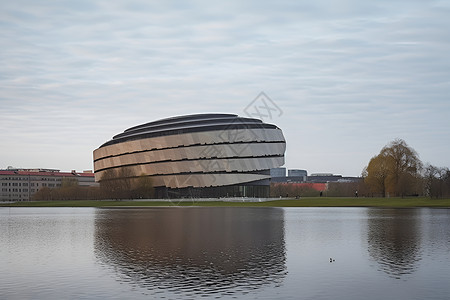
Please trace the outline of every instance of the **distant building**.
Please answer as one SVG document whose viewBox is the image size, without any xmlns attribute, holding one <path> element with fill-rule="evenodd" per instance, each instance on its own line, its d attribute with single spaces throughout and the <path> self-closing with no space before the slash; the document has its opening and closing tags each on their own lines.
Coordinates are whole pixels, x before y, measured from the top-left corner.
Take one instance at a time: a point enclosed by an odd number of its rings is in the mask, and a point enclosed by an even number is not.
<svg viewBox="0 0 450 300">
<path fill-rule="evenodd" d="M 307 180 L 307 172 L 306 170 L 298 169 L 289 169 L 288 172 L 288 182 L 306 182 Z"/>
<path fill-rule="evenodd" d="M 306 182 L 307 176 L 307 171 L 305 170 L 294 169 L 288 170 L 288 176 L 286 176 L 286 168 L 274 168 L 270 170 L 271 178 L 271 182 L 274 183 L 297 183 Z"/>
<path fill-rule="evenodd" d="M 361 177 L 344 177 L 341 175 L 337 175 L 330 173 L 314 173 L 308 176 L 307 170 L 299 169 L 288 169 L 288 176 L 286 176 L 286 168 L 275 168 L 270 170 L 271 178 L 271 183 L 318 183 L 341 182 L 343 183 L 348 182 L 357 182 L 361 181 Z"/>
<path fill-rule="evenodd" d="M 77 180 L 79 186 L 94 186 L 98 185 L 95 181 L 93 171 L 85 171 L 82 173 L 78 173 L 74 170 L 71 172 L 60 172 L 60 170 L 52 169 L 17 169 L 10 167 L 0 171 L 0 201 L 26 201 L 31 200 L 32 196 L 40 189 L 44 187 L 53 188 L 61 187 L 61 183 L 64 178 L 72 178 Z"/>
<path fill-rule="evenodd" d="M 296 176 L 294 177 L 303 176 L 307 176 L 307 172 L 306 170 L 298 169 L 289 169 L 288 172 L 288 176 Z"/>
<path fill-rule="evenodd" d="M 314 173 L 309 176 L 307 176 L 307 182 L 313 183 L 317 183 L 338 182 L 358 182 L 362 179 L 359 177 L 344 177 L 341 175 L 337 175 L 330 173 Z"/>
<path fill-rule="evenodd" d="M 277 177 L 278 178 L 285 178 L 286 176 L 286 168 L 273 168 L 271 169 L 270 170 L 270 174 L 271 178 Z"/>
<path fill-rule="evenodd" d="M 337 181 L 342 178 L 342 175 L 335 175 L 331 173 L 314 173 L 307 177 L 307 181 L 313 183 L 320 183 L 333 182 Z"/>
</svg>

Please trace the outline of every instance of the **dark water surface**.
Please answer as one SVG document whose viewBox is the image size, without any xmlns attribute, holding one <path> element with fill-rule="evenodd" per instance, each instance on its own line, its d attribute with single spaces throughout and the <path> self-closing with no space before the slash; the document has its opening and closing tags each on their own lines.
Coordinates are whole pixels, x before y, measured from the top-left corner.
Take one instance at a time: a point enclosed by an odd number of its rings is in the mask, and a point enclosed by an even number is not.
<svg viewBox="0 0 450 300">
<path fill-rule="evenodd" d="M 202 298 L 275 299 L 450 299 L 450 209 L 306 208 L 173 208 L 120 209 L 78 208 L 0 208 L 0 299 L 195 299 Z"/>
</svg>

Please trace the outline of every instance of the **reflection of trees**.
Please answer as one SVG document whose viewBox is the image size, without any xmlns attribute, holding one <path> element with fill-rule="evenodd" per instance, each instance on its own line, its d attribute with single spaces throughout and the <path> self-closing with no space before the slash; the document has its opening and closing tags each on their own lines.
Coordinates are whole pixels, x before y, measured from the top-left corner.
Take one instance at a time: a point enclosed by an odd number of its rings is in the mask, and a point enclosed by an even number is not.
<svg viewBox="0 0 450 300">
<path fill-rule="evenodd" d="M 421 259 L 420 252 L 420 235 L 417 216 L 417 210 L 403 209 L 369 209 L 368 228 L 368 249 L 369 253 L 379 264 L 381 269 L 391 277 L 399 279 L 404 275 L 413 273 L 415 271 L 417 262 Z"/>
<path fill-rule="evenodd" d="M 95 248 L 97 257 L 101 263 L 113 267 L 121 281 L 131 282 L 147 289 L 153 293 L 171 293 L 195 296 L 212 294 L 225 295 L 248 291 L 266 285 L 279 283 L 284 277 L 286 271 L 285 262 L 284 227 L 283 210 L 272 208 L 268 209 L 254 208 L 162 208 L 148 209 L 100 210 L 96 218 Z"/>
</svg>

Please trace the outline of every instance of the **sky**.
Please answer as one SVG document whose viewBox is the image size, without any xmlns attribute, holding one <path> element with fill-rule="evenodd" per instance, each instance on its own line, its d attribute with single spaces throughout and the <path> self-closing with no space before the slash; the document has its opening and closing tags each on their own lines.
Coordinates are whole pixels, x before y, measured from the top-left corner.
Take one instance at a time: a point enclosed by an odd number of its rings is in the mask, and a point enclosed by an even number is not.
<svg viewBox="0 0 450 300">
<path fill-rule="evenodd" d="M 282 129 L 287 144 L 285 168 L 305 169 L 310 173 L 331 173 L 358 177 L 371 158 L 393 139 L 400 138 L 417 151 L 422 162 L 450 168 L 450 1 L 385 0 L 309 1 L 161 1 L 107 0 L 53 1 L 17 0 L 0 2 L 0 169 L 10 166 L 22 168 L 56 168 L 64 171 L 93 169 L 92 152 L 115 135 L 130 127 L 163 118 L 194 113 L 231 113 L 259 118 Z"/>
</svg>

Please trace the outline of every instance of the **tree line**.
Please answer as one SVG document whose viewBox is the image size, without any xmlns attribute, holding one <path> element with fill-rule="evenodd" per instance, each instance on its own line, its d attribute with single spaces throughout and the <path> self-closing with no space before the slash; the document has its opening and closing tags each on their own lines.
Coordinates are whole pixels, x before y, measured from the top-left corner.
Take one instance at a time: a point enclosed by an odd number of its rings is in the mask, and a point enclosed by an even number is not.
<svg viewBox="0 0 450 300">
<path fill-rule="evenodd" d="M 33 195 L 32 200 L 95 200 L 112 199 L 116 200 L 123 199 L 149 199 L 154 197 L 154 190 L 151 178 L 143 174 L 137 176 L 129 169 L 120 169 L 119 171 L 112 169 L 105 171 L 99 182 L 99 187 L 86 187 L 78 185 L 78 181 L 73 178 L 63 178 L 60 188 L 53 188 L 43 187 Z"/>
<path fill-rule="evenodd" d="M 436 198 L 450 197 L 450 171 L 448 167 L 439 167 L 429 164 L 423 164 L 417 152 L 402 139 L 395 139 L 381 149 L 380 153 L 371 158 L 368 164 L 362 171 L 361 181 L 348 183 L 332 182 L 328 183 L 327 188 L 323 195 L 328 196 L 348 197 L 352 196 L 387 197 L 424 196 Z M 99 181 L 99 187 L 81 187 L 75 178 L 64 178 L 60 188 L 42 188 L 33 196 L 32 200 L 70 200 L 93 199 L 148 199 L 154 197 L 154 190 L 151 178 L 144 174 L 136 176 L 130 168 L 122 168 L 118 170 L 112 169 L 106 170 Z M 270 197 L 297 197 L 320 196 L 320 192 L 311 187 L 292 184 L 282 184 L 272 183 L 270 189 Z"/>
<path fill-rule="evenodd" d="M 448 167 L 438 167 L 428 163 L 424 165 L 419 157 L 418 153 L 402 139 L 395 139 L 382 148 L 380 153 L 371 158 L 367 166 L 363 169 L 360 182 L 331 182 L 327 183 L 327 187 L 322 194 L 318 191 L 306 185 L 272 183 L 270 191 L 271 197 L 309 197 L 313 196 L 346 197 L 364 196 L 369 197 L 395 197 L 418 196 L 426 196 L 432 198 L 437 198 L 450 197 L 450 171 Z"/>
</svg>

